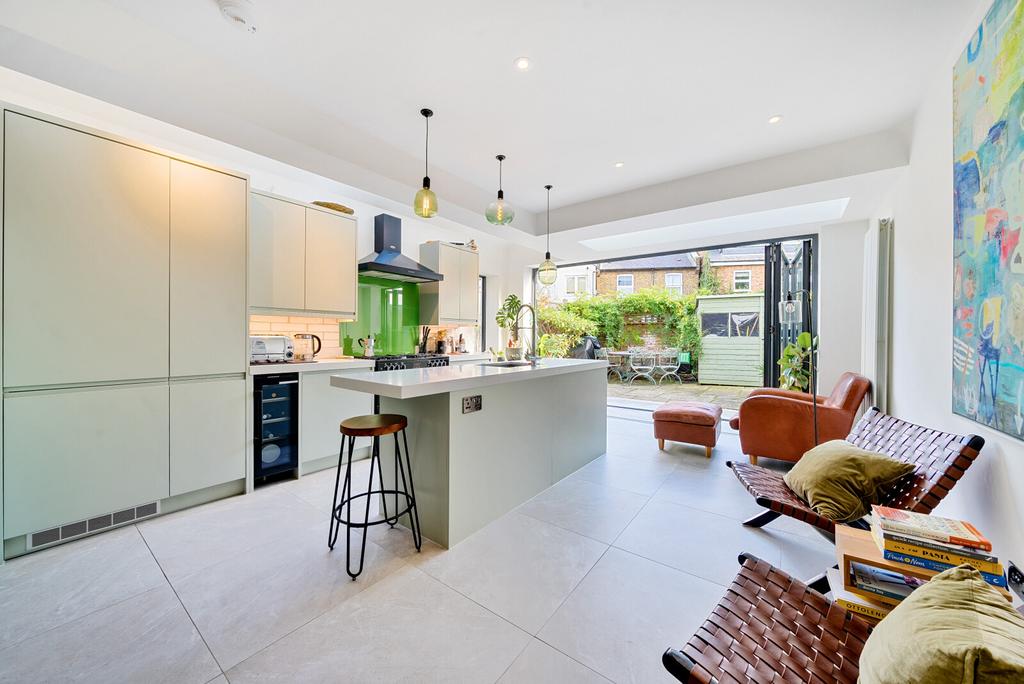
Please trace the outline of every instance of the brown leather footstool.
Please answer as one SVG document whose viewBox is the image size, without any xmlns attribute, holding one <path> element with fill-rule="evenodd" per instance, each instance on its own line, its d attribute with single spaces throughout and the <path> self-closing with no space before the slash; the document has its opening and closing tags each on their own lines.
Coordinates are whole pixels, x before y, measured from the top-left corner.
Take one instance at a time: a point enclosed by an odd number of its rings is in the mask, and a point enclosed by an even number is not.
<svg viewBox="0 0 1024 684">
<path fill-rule="evenodd" d="M 664 404 L 653 412 L 655 438 L 658 438 L 659 449 L 664 449 L 665 440 L 705 446 L 706 456 L 710 458 L 721 429 L 721 407 L 713 404 L 691 401 L 676 401 Z"/>
</svg>

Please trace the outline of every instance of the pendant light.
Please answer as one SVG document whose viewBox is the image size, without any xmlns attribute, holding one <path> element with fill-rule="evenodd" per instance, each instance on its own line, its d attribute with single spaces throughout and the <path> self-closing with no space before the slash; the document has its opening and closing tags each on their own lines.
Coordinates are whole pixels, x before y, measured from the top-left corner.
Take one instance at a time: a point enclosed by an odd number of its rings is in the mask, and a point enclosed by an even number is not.
<svg viewBox="0 0 1024 684">
<path fill-rule="evenodd" d="M 549 184 L 544 186 L 547 191 L 547 229 L 546 227 L 547 246 L 544 261 L 538 266 L 538 280 L 542 285 L 549 286 L 554 284 L 557 278 L 557 268 L 555 264 L 551 259 L 550 248 L 550 191 L 553 186 Z"/>
<path fill-rule="evenodd" d="M 426 127 L 425 144 L 425 175 L 423 179 L 423 186 L 416 194 L 413 205 L 415 214 L 423 218 L 430 218 L 436 215 L 438 206 L 436 194 L 430 189 L 430 179 L 428 173 L 429 135 L 429 118 L 433 116 L 432 110 L 425 108 L 419 111 L 424 118 Z"/>
<path fill-rule="evenodd" d="M 500 154 L 495 157 L 499 163 L 499 188 L 497 194 L 497 200 L 488 206 L 485 213 L 486 219 L 491 223 L 495 225 L 505 225 L 511 223 L 515 214 L 514 208 L 504 200 L 502 185 L 502 163 L 506 157 Z"/>
</svg>

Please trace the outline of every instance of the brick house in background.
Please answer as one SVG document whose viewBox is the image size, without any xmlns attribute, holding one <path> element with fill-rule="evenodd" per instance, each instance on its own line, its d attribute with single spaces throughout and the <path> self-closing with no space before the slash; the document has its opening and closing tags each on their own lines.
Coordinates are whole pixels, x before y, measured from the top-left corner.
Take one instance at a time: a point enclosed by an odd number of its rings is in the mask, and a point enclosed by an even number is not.
<svg viewBox="0 0 1024 684">
<path fill-rule="evenodd" d="M 652 287 L 663 288 L 682 294 L 696 292 L 699 278 L 698 260 L 700 253 L 694 252 L 679 253 L 601 263 L 594 275 L 596 294 L 629 293 Z M 761 244 L 708 250 L 713 271 L 717 276 L 721 286 L 720 293 L 760 292 L 764 290 L 764 248 Z"/>
</svg>

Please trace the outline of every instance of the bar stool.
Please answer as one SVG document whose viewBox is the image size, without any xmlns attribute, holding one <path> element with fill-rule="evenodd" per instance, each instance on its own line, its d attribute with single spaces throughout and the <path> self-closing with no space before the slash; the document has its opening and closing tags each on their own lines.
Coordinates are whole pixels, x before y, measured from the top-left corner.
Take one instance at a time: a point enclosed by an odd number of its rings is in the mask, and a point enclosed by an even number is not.
<svg viewBox="0 0 1024 684">
<path fill-rule="evenodd" d="M 386 523 L 393 528 L 402 516 L 408 514 L 415 547 L 419 552 L 422 542 L 406 434 L 407 417 L 395 414 L 374 414 L 351 417 L 341 422 L 340 429 L 342 436 L 334 493 L 328 547 L 333 550 L 341 527 L 346 526 L 346 571 L 354 581 L 363 570 L 368 527 Z M 372 437 L 371 461 L 368 485 L 366 493 L 352 494 L 352 459 L 356 437 Z M 395 484 L 394 489 L 385 489 L 380 457 L 380 437 L 394 434 Z M 351 532 L 353 528 L 362 529 L 362 538 L 358 567 L 353 573 L 351 561 Z M 370 502 L 374 495 L 380 495 L 384 518 L 370 521 Z M 361 497 L 366 499 L 364 520 L 360 522 L 352 520 L 352 503 Z M 394 514 L 388 514 L 387 495 L 394 496 Z M 380 488 L 374 489 L 374 470 L 380 479 Z M 346 467 L 343 483 L 341 477 L 343 463 Z M 399 510 L 399 502 L 403 500 L 405 507 Z M 398 444 L 401 431 L 403 448 Z M 339 500 L 339 484 L 341 484 L 341 496 Z M 347 460 L 344 456 L 347 442 Z M 403 464 L 402 450 L 405 456 Z"/>
</svg>

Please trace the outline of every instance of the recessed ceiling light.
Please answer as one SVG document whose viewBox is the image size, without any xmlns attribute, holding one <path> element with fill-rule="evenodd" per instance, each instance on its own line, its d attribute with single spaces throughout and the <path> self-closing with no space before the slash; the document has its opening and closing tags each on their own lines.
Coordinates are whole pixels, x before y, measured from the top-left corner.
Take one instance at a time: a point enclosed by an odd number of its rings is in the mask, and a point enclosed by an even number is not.
<svg viewBox="0 0 1024 684">
<path fill-rule="evenodd" d="M 769 116 L 768 123 L 771 124 L 776 124 L 780 123 L 783 119 L 782 115 L 774 115 L 770 117 Z"/>
<path fill-rule="evenodd" d="M 248 33 L 256 33 L 255 10 L 251 0 L 216 0 L 223 18 L 235 27 Z"/>
<path fill-rule="evenodd" d="M 528 71 L 531 67 L 531 62 L 529 58 L 524 56 L 520 56 L 522 57 L 517 57 L 514 61 L 514 65 L 518 70 L 523 71 Z"/>
<path fill-rule="evenodd" d="M 620 168 L 624 167 L 625 163 L 621 161 L 617 162 L 615 162 L 614 165 L 615 168 Z"/>
</svg>

